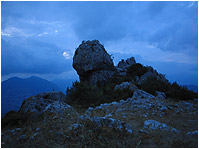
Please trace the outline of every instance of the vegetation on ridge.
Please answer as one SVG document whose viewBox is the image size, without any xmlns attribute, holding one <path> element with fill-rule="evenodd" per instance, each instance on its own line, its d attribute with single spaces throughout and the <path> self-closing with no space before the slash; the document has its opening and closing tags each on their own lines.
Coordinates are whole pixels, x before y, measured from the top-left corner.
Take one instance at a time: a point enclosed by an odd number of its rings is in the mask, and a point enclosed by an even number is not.
<svg viewBox="0 0 199 149">
<path fill-rule="evenodd" d="M 176 100 L 192 100 L 195 98 L 197 98 L 197 94 L 192 91 L 188 90 L 188 89 L 177 84 L 176 82 L 172 83 L 163 81 L 154 76 L 149 77 L 140 84 L 136 81 L 136 76 L 141 76 L 147 72 L 149 68 L 153 71 L 153 67 L 146 67 L 139 63 L 138 63 L 131 65 L 127 70 L 127 72 L 125 76 L 116 75 L 111 79 L 103 86 L 98 85 L 96 86 L 89 85 L 88 82 L 74 82 L 71 88 L 67 88 L 66 95 L 67 93 L 67 99 L 68 103 L 74 106 L 78 106 L 88 108 L 86 107 L 94 106 L 98 105 L 102 103 L 107 103 L 124 99 L 124 100 L 130 97 L 132 97 L 133 93 L 130 89 L 119 90 L 115 91 L 114 88 L 116 85 L 120 84 L 125 81 L 132 82 L 140 89 L 141 89 L 151 94 L 156 96 L 156 91 L 164 92 L 166 94 L 167 98 L 170 98 Z"/>
</svg>

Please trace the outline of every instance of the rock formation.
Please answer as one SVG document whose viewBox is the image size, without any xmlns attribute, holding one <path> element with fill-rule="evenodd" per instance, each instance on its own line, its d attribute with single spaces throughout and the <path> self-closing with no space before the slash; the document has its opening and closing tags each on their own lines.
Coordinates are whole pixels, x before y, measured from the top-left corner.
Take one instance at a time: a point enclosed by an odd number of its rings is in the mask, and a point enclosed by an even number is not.
<svg viewBox="0 0 199 149">
<path fill-rule="evenodd" d="M 167 83 L 168 81 L 163 74 L 159 73 L 150 66 L 145 67 L 147 68 L 147 72 L 141 76 L 137 78 L 137 83 L 140 84 L 144 81 L 147 80 L 148 77 L 154 77 L 158 79 L 156 80 L 159 80 L 163 82 Z"/>
<path fill-rule="evenodd" d="M 92 41 L 88 41 L 84 42 L 84 40 L 81 45 L 76 49 L 75 54 L 73 58 L 73 67 L 77 72 L 80 78 L 80 81 L 88 81 L 90 85 L 91 84 L 94 85 L 98 82 L 103 84 L 105 82 L 114 75 L 114 65 L 110 55 L 106 52 L 105 48 L 100 44 L 98 40 L 94 40 Z"/>
<path fill-rule="evenodd" d="M 151 67 L 144 67 L 144 71 L 140 75 L 137 73 L 133 74 L 132 80 L 121 82 L 113 85 L 114 95 L 119 96 L 119 100 L 109 100 L 101 102 L 96 105 L 92 105 L 86 111 L 84 107 L 78 107 L 75 102 L 75 108 L 67 104 L 66 96 L 61 92 L 47 92 L 38 94 L 30 97 L 23 102 L 18 112 L 11 111 L 2 118 L 2 123 L 1 144 L 3 148 L 12 148 L 17 147 L 30 148 L 52 147 L 67 148 L 71 147 L 108 148 L 112 147 L 116 148 L 133 147 L 131 148 L 140 147 L 145 148 L 150 147 L 154 148 L 159 147 L 177 147 L 181 148 L 188 147 L 190 148 L 198 146 L 198 100 L 190 101 L 177 101 L 167 100 L 165 93 L 159 91 L 155 91 L 155 96 L 144 91 L 139 85 L 149 77 L 155 77 L 163 82 L 167 82 L 166 78 Z M 81 81 L 87 81 L 91 84 L 104 83 L 116 73 L 123 76 L 115 77 L 122 78 L 128 77 L 129 73 L 128 67 L 136 63 L 133 67 L 137 65 L 134 57 L 119 62 L 115 68 L 110 56 L 105 50 L 103 46 L 96 40 L 83 42 L 76 50 L 73 60 L 73 66 L 77 72 Z M 133 93 L 126 98 L 117 94 L 119 92 L 126 95 L 126 90 Z M 85 90 L 77 93 L 82 97 Z M 76 93 L 73 99 L 77 99 Z M 97 94 L 96 90 L 91 93 Z M 137 70 L 132 68 L 132 72 Z M 87 99 L 89 94 L 85 94 Z M 92 99 L 96 100 L 95 95 Z M 137 68 L 142 70 L 142 67 Z M 73 90 L 77 89 L 74 86 Z"/>
<path fill-rule="evenodd" d="M 122 58 L 121 62 L 120 60 L 117 66 L 116 67 L 117 73 L 120 75 L 125 76 L 126 74 L 127 68 L 133 64 L 136 64 L 135 58 L 133 57 L 129 58 L 127 60 L 123 60 Z"/>
<path fill-rule="evenodd" d="M 46 92 L 38 94 L 36 96 L 32 96 L 24 101 L 21 106 L 20 110 L 17 112 L 28 116 L 29 119 L 33 119 L 36 118 L 42 114 L 47 114 L 51 113 L 51 115 L 54 114 L 64 115 L 64 113 L 69 113 L 74 112 L 74 110 L 70 105 L 66 104 L 66 96 L 61 92 Z"/>
</svg>

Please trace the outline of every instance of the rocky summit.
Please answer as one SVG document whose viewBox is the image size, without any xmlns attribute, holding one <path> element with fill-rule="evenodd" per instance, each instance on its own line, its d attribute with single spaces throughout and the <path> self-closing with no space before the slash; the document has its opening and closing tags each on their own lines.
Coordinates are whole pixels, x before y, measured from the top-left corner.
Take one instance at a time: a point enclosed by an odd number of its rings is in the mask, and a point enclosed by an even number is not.
<svg viewBox="0 0 199 149">
<path fill-rule="evenodd" d="M 119 102 L 105 103 L 102 104 L 93 108 L 91 107 L 84 111 L 77 111 L 60 98 L 64 97 L 59 93 L 42 93 L 25 100 L 20 110 L 17 117 L 9 113 L 2 120 L 2 131 L 1 135 L 2 139 L 1 144 L 2 147 L 32 147 L 62 147 L 66 148 L 71 147 L 139 147 L 197 147 L 197 135 L 198 137 L 197 122 L 198 107 L 196 101 L 185 101 L 176 102 L 158 98 L 159 94 L 157 97 L 134 88 L 134 96 L 125 100 L 120 100 Z M 24 114 L 29 114 L 26 120 L 22 122 L 22 110 Z M 39 111 L 38 109 L 38 105 L 42 105 Z M 37 115 L 37 117 L 33 119 L 32 115 Z"/>
<path fill-rule="evenodd" d="M 135 58 L 134 57 L 130 57 L 132 58 L 128 58 L 127 60 L 121 59 L 123 60 L 119 61 L 118 66 L 117 64 L 116 68 L 117 74 L 118 72 L 120 76 L 121 75 L 125 76 L 126 74 L 127 68 L 133 64 L 136 64 Z"/>
<path fill-rule="evenodd" d="M 198 100 L 196 95 L 185 88 L 181 87 L 176 83 L 171 84 L 164 76 L 149 66 L 144 66 L 136 62 L 134 57 L 119 62 L 117 66 L 114 66 L 110 56 L 101 44 L 96 40 L 83 42 L 76 50 L 73 60 L 73 66 L 80 77 L 80 82 L 75 82 L 72 87 L 67 89 L 66 95 L 61 92 L 44 92 L 30 97 L 23 102 L 19 111 L 10 111 L 2 118 L 1 139 L 1 147 L 6 148 L 16 148 L 20 147 L 27 148 L 45 148 L 49 147 L 54 148 L 68 148 L 72 147 L 79 148 L 87 147 L 98 148 L 122 148 L 126 147 L 131 148 L 182 148 L 186 147 L 191 148 L 198 148 Z"/>
<path fill-rule="evenodd" d="M 88 81 L 89 83 L 94 85 L 95 84 L 98 82 L 102 83 L 106 82 L 106 80 L 112 77 L 114 73 L 114 65 L 110 55 L 107 53 L 103 45 L 97 40 L 92 40 L 94 41 L 88 41 L 84 42 L 84 40 L 80 46 L 76 49 L 75 54 L 73 58 L 73 67 L 77 72 L 80 78 L 80 81 Z"/>
</svg>

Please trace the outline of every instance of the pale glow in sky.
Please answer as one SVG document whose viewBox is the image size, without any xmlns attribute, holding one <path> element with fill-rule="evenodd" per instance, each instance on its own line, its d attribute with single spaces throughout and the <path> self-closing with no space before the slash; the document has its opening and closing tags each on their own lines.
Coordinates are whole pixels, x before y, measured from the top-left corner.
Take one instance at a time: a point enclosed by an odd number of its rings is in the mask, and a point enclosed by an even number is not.
<svg viewBox="0 0 199 149">
<path fill-rule="evenodd" d="M 67 51 L 63 52 L 63 56 L 67 59 L 70 59 L 72 57 L 66 52 Z"/>
</svg>

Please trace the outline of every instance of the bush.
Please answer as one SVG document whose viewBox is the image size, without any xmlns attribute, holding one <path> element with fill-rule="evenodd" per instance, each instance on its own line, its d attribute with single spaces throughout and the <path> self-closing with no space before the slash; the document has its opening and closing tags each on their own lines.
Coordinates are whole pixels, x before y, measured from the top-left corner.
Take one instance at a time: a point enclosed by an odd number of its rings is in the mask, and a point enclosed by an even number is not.
<svg viewBox="0 0 199 149">
<path fill-rule="evenodd" d="M 1 127 L 2 129 L 16 127 L 20 127 L 26 122 L 27 118 L 26 116 L 18 112 L 14 111 L 9 111 L 2 119 Z"/>
<path fill-rule="evenodd" d="M 126 99 L 130 97 L 132 97 L 133 93 L 132 91 L 128 89 L 122 90 L 114 90 L 114 87 L 119 84 L 126 81 L 130 82 L 134 81 L 134 84 L 139 88 L 151 94 L 156 95 L 156 91 L 164 92 L 165 93 L 167 97 L 173 98 L 179 100 L 190 100 L 196 98 L 197 98 L 197 94 L 193 93 L 195 92 L 190 91 L 185 88 L 180 86 L 176 83 L 172 84 L 168 82 L 164 82 L 160 80 L 155 77 L 149 77 L 139 85 L 137 83 L 135 80 L 135 77 L 138 76 L 140 77 L 148 71 L 153 71 L 153 67 L 146 67 L 139 63 L 131 65 L 127 70 L 127 72 L 126 76 L 114 75 L 106 84 L 102 86 L 98 85 L 99 86 L 93 86 L 89 85 L 86 81 L 84 82 L 74 82 L 71 88 L 67 88 L 66 94 L 68 104 L 70 104 L 76 107 L 76 106 L 80 107 L 87 108 L 91 106 L 96 106 L 102 103 L 109 103 L 114 101 L 118 101 L 122 99 Z"/>
<path fill-rule="evenodd" d="M 95 86 L 91 86 L 86 82 L 80 82 L 82 83 L 75 81 L 77 82 L 74 82 L 71 88 L 67 88 L 66 94 L 67 98 L 67 102 L 70 104 L 77 106 L 78 105 L 83 107 L 87 107 L 87 105 L 92 105 L 96 103 L 96 101 L 100 101 L 103 96 L 103 94 L 101 90 L 100 90 Z"/>
<path fill-rule="evenodd" d="M 146 73 L 147 71 L 147 67 L 146 67 L 139 63 L 135 63 L 137 64 L 132 64 L 132 65 L 128 67 L 127 72 L 127 76 L 131 76 L 133 79 L 135 76 L 139 76 L 139 77 Z"/>
<path fill-rule="evenodd" d="M 165 92 L 163 93 L 165 93 L 167 97 L 178 100 L 194 100 L 192 99 L 197 98 L 197 94 L 192 91 L 191 91 L 186 88 L 179 85 L 175 82 L 172 84 L 168 82 L 163 82 L 154 77 L 149 77 L 141 84 L 140 88 L 145 91 L 151 94 L 156 95 L 155 91 Z"/>
<path fill-rule="evenodd" d="M 192 99 L 197 98 L 197 94 L 192 91 L 189 90 L 185 87 L 180 86 L 175 82 L 172 84 L 171 84 L 169 89 L 166 93 L 167 96 L 173 98 L 177 100 L 194 100 Z"/>
<path fill-rule="evenodd" d="M 169 83 L 166 83 L 159 80 L 155 77 L 149 77 L 144 81 L 143 82 L 140 86 L 141 89 L 151 94 L 156 95 L 155 91 L 166 92 L 169 88 L 170 84 L 169 86 Z"/>
<path fill-rule="evenodd" d="M 88 83 L 86 82 L 74 82 L 71 88 L 67 88 L 66 94 L 67 98 L 67 103 L 72 105 L 76 107 L 80 107 L 87 108 L 87 107 L 100 105 L 102 103 L 109 103 L 114 101 L 118 101 L 122 99 L 127 99 L 127 98 L 132 96 L 133 92 L 128 89 L 123 90 L 119 90 L 115 91 L 114 89 L 115 85 L 119 84 L 123 82 L 123 77 L 115 76 L 108 82 L 103 86 L 96 86 L 88 85 Z"/>
</svg>

